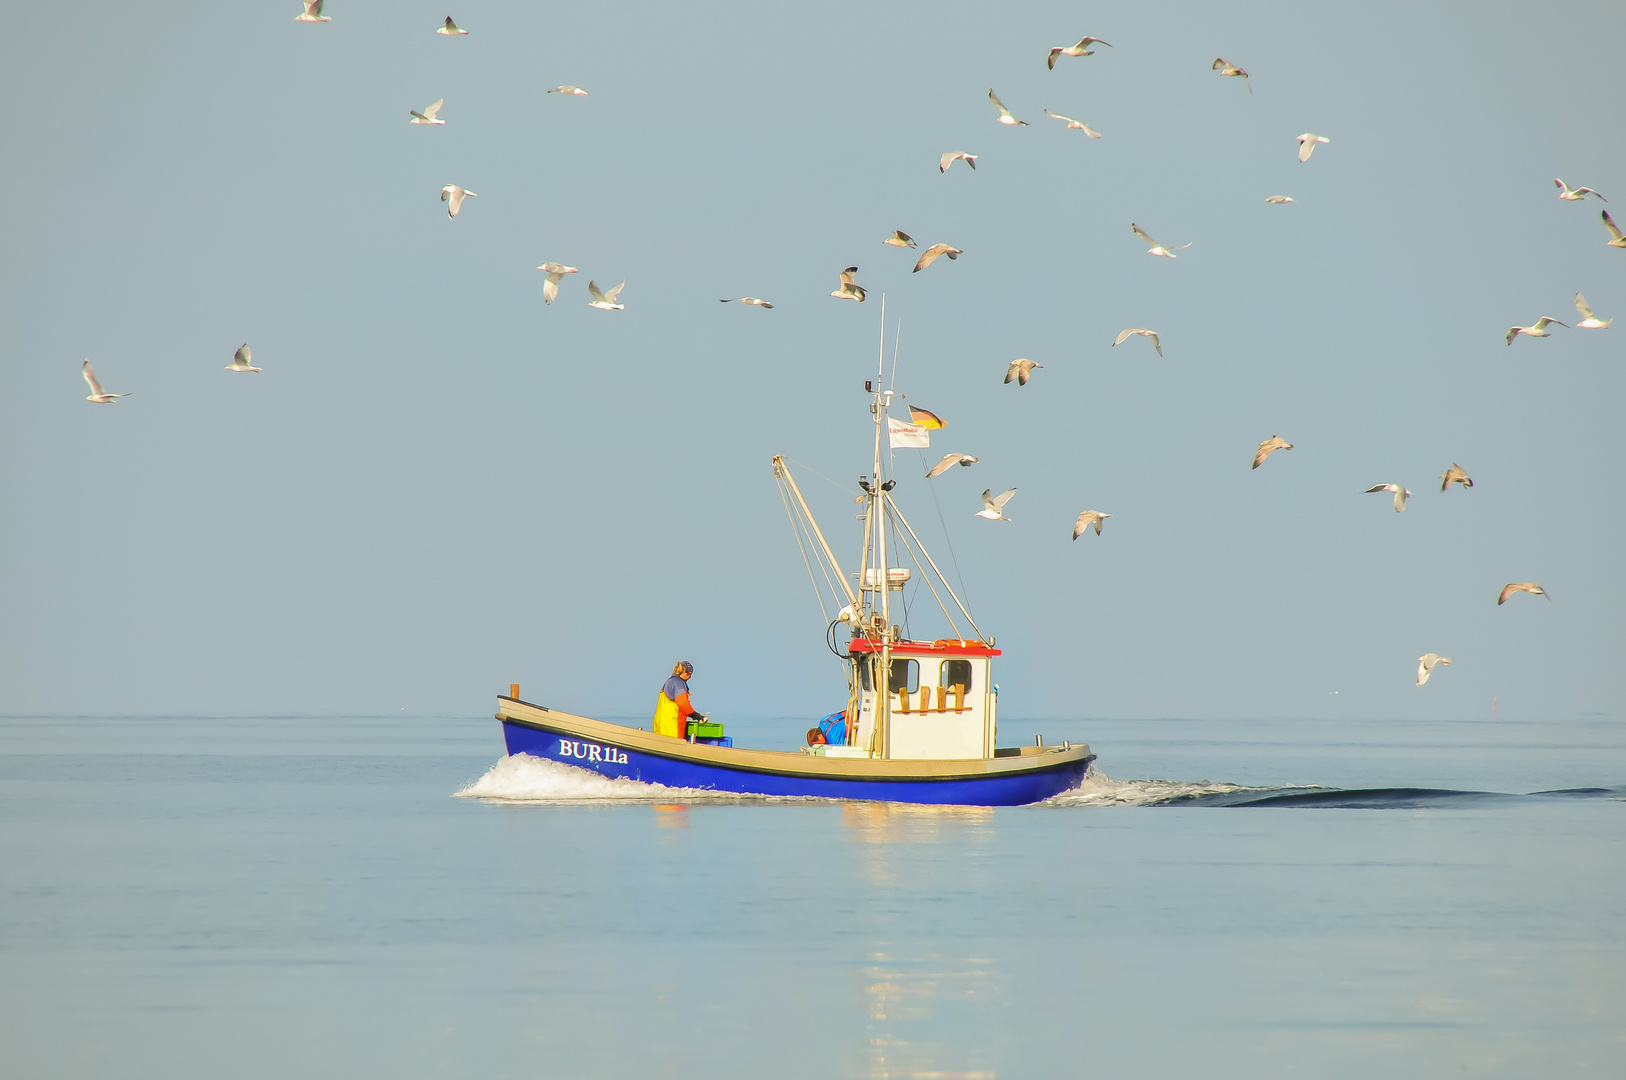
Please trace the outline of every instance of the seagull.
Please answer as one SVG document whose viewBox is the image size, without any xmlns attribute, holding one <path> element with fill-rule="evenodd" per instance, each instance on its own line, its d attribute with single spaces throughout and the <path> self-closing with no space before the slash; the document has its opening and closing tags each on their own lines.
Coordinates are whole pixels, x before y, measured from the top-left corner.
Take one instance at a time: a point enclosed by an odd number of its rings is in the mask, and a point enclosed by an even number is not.
<svg viewBox="0 0 1626 1080">
<path fill-rule="evenodd" d="M 1018 382 L 1019 386 L 1025 386 L 1029 380 L 1033 371 L 1044 366 L 1027 359 L 1023 358 L 1014 360 L 1009 365 L 1003 381 L 1006 385 L 1014 380 Z"/>
<path fill-rule="evenodd" d="M 1516 581 L 1502 586 L 1502 594 L 1496 597 L 1496 608 L 1507 603 L 1507 598 L 1516 592 L 1532 592 L 1540 597 L 1545 597 L 1550 601 L 1554 597 L 1546 597 L 1546 590 L 1531 581 Z"/>
<path fill-rule="evenodd" d="M 1016 493 L 1017 488 L 1012 488 L 997 496 L 992 495 L 991 489 L 985 489 L 981 497 L 984 509 L 976 513 L 976 516 L 993 520 L 1010 521 L 1002 513 L 1004 504 Z"/>
<path fill-rule="evenodd" d="M 332 21 L 330 17 L 322 15 L 323 7 L 325 0 L 303 0 L 304 12 L 295 17 L 295 21 L 311 23 Z"/>
<path fill-rule="evenodd" d="M 1608 328 L 1612 322 L 1612 318 L 1605 320 L 1598 319 L 1592 312 L 1583 295 L 1577 292 L 1574 301 L 1576 309 L 1584 318 L 1577 324 L 1577 328 L 1602 329 Z"/>
<path fill-rule="evenodd" d="M 1089 36 L 1085 36 L 1079 40 L 1077 44 L 1067 47 L 1054 47 L 1049 50 L 1047 61 L 1047 68 L 1053 70 L 1058 57 L 1063 55 L 1076 58 L 1093 55 L 1094 51 L 1087 47 L 1092 44 L 1102 44 L 1112 48 L 1111 43 Z"/>
<path fill-rule="evenodd" d="M 901 231 L 894 230 L 891 235 L 884 239 L 882 243 L 897 247 L 907 247 L 912 248 L 917 246 L 915 241 L 907 234 Z"/>
<path fill-rule="evenodd" d="M 593 299 L 589 301 L 589 306 L 602 310 L 624 310 L 624 305 L 616 302 L 619 293 L 625 285 L 625 281 L 606 291 L 601 291 L 594 281 L 590 280 L 588 290 Z"/>
<path fill-rule="evenodd" d="M 1602 211 L 1602 221 L 1613 239 L 1606 241 L 1606 245 L 1619 248 L 1626 248 L 1626 237 L 1617 226 L 1607 211 Z"/>
<path fill-rule="evenodd" d="M 1427 682 L 1434 667 L 1439 666 L 1449 666 L 1452 662 L 1450 658 L 1440 656 L 1431 652 L 1419 657 L 1416 682 L 1417 687 L 1421 687 Z"/>
<path fill-rule="evenodd" d="M 1256 469 L 1275 451 L 1284 449 L 1289 450 L 1293 449 L 1293 445 L 1280 437 L 1274 435 L 1269 439 L 1260 443 L 1253 461 L 1252 468 Z"/>
<path fill-rule="evenodd" d="M 998 123 L 1008 126 L 1027 126 L 1027 122 L 1016 119 L 1002 103 L 991 87 L 988 93 L 989 99 L 999 111 Z"/>
<path fill-rule="evenodd" d="M 1512 594 L 1523 592 L 1542 595 L 1550 600 L 1550 597 L 1540 585 L 1534 582 L 1526 582 L 1524 583 L 1510 583 L 1505 585 L 1499 595 L 1497 602 L 1498 606 L 1506 602 Z"/>
<path fill-rule="evenodd" d="M 1151 339 L 1159 356 L 1162 356 L 1160 341 L 1156 332 L 1146 328 L 1126 328 L 1119 333 L 1113 343 L 1113 347 L 1121 344 L 1133 335 L 1147 337 Z"/>
<path fill-rule="evenodd" d="M 940 173 L 944 173 L 954 161 L 964 160 L 974 172 L 976 165 L 977 155 L 961 151 L 944 153 L 940 159 Z"/>
<path fill-rule="evenodd" d="M 1287 204 L 1295 201 L 1293 198 L 1282 195 L 1272 195 L 1265 198 L 1266 204 Z"/>
<path fill-rule="evenodd" d="M 435 101 L 421 112 L 414 110 L 409 110 L 411 118 L 408 122 L 415 125 L 444 125 L 445 121 L 437 118 L 437 113 L 444 103 L 444 98 Z"/>
<path fill-rule="evenodd" d="M 93 392 L 85 399 L 95 403 L 110 403 L 119 398 L 130 396 L 129 393 L 114 394 L 106 392 L 98 381 L 90 361 L 86 359 L 82 366 L 82 374 Z"/>
<path fill-rule="evenodd" d="M 551 304 L 557 296 L 559 283 L 565 275 L 578 273 L 577 268 L 550 261 L 538 266 L 537 270 L 546 272 L 547 276 L 543 286 L 543 292 L 545 304 Z"/>
<path fill-rule="evenodd" d="M 916 273 L 928 266 L 941 255 L 945 255 L 952 261 L 964 252 L 947 244 L 939 243 L 931 246 L 922 254 L 911 272 Z"/>
<path fill-rule="evenodd" d="M 1311 133 L 1303 133 L 1295 138 L 1301 144 L 1298 153 L 1298 160 L 1302 163 L 1307 162 L 1311 156 L 1317 144 L 1329 144 L 1331 139 Z"/>
<path fill-rule="evenodd" d="M 925 478 L 930 479 L 943 474 L 956 465 L 967 467 L 978 462 L 978 457 L 957 453 L 949 453 L 928 471 Z"/>
<path fill-rule="evenodd" d="M 1068 130 L 1082 130 L 1090 139 L 1100 139 L 1102 135 L 1085 123 L 1070 117 L 1052 112 L 1047 108 L 1043 110 L 1047 116 L 1066 122 Z"/>
<path fill-rule="evenodd" d="M 584 89 L 578 86 L 570 85 L 562 85 L 546 91 L 546 93 L 559 93 L 571 96 L 588 96 L 588 92 Z"/>
<path fill-rule="evenodd" d="M 1217 58 L 1212 63 L 1211 70 L 1220 70 L 1223 77 L 1240 77 L 1245 80 L 1251 96 L 1251 82 L 1247 71 L 1222 58 Z"/>
<path fill-rule="evenodd" d="M 854 276 L 859 268 L 855 266 L 850 266 L 840 272 L 840 286 L 830 294 L 833 298 L 852 299 L 860 303 L 865 302 L 865 290 L 854 282 Z"/>
<path fill-rule="evenodd" d="M 253 365 L 252 353 L 249 345 L 245 343 L 235 352 L 232 364 L 226 366 L 224 370 L 246 373 L 259 373 L 262 369 Z"/>
<path fill-rule="evenodd" d="M 1473 481 L 1457 463 L 1453 462 L 1452 466 L 1440 476 L 1442 480 L 1441 493 L 1445 492 L 1452 483 L 1457 483 L 1466 488 L 1473 487 Z"/>
<path fill-rule="evenodd" d="M 1370 488 L 1366 489 L 1364 493 L 1374 493 L 1383 491 L 1394 493 L 1394 508 L 1397 513 L 1402 512 L 1406 509 L 1406 501 L 1412 494 L 1409 490 L 1400 485 L 1391 483 L 1376 485 Z"/>
<path fill-rule="evenodd" d="M 478 197 L 476 193 L 467 190 L 455 184 L 444 186 L 441 192 L 441 201 L 448 203 L 448 218 L 455 218 L 460 211 L 464 197 Z"/>
<path fill-rule="evenodd" d="M 1097 536 L 1101 535 L 1103 522 L 1113 515 L 1093 510 L 1086 510 L 1081 512 L 1076 520 L 1072 535 L 1072 540 L 1076 541 L 1092 524 Z"/>
<path fill-rule="evenodd" d="M 1559 190 L 1558 198 L 1568 201 L 1580 201 L 1584 199 L 1585 195 L 1590 194 L 1603 201 L 1608 200 L 1599 193 L 1588 187 L 1581 187 L 1574 189 L 1569 189 L 1561 179 L 1555 178 L 1554 182 Z"/>
<path fill-rule="evenodd" d="M 746 297 L 721 299 L 718 301 L 723 303 L 738 302 L 752 306 L 758 306 L 767 309 L 771 309 L 774 307 L 773 303 L 760 298 L 745 296 Z"/>
<path fill-rule="evenodd" d="M 1543 316 L 1537 320 L 1535 324 L 1527 327 L 1521 326 L 1510 327 L 1506 335 L 1506 344 L 1510 346 L 1516 335 L 1522 334 L 1528 336 L 1541 338 L 1551 336 L 1546 327 L 1551 324 L 1563 326 L 1568 325 L 1551 318 Z"/>
<path fill-rule="evenodd" d="M 1177 257 L 1174 252 L 1191 246 L 1192 242 L 1188 242 L 1171 249 L 1159 244 L 1136 224 L 1132 222 L 1132 231 L 1141 239 L 1149 244 L 1148 254 L 1174 259 Z"/>
<path fill-rule="evenodd" d="M 447 16 L 443 26 L 436 31 L 436 33 L 445 36 L 458 36 L 467 35 L 468 31 L 457 26 L 451 16 Z"/>
</svg>

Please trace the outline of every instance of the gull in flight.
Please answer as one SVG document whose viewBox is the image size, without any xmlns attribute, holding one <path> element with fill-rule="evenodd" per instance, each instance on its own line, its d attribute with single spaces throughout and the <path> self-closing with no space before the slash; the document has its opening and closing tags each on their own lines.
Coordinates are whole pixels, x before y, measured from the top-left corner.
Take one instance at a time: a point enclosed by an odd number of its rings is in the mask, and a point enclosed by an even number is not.
<svg viewBox="0 0 1626 1080">
<path fill-rule="evenodd" d="M 946 255 L 951 261 L 956 259 L 963 251 L 942 242 L 931 246 L 922 254 L 911 272 L 916 273 L 928 266 L 940 256 Z"/>
<path fill-rule="evenodd" d="M 1456 483 L 1465 488 L 1473 487 L 1473 481 L 1457 463 L 1453 462 L 1451 467 L 1441 475 L 1442 482 L 1440 491 L 1444 493 L 1452 483 Z"/>
<path fill-rule="evenodd" d="M 1059 56 L 1082 57 L 1093 55 L 1094 51 L 1087 47 L 1093 44 L 1101 44 L 1112 48 L 1111 43 L 1089 36 L 1084 36 L 1075 45 L 1066 47 L 1054 47 L 1049 50 L 1047 61 L 1047 69 L 1053 70 Z"/>
<path fill-rule="evenodd" d="M 1532 326 L 1514 326 L 1509 328 L 1506 335 L 1506 344 L 1510 346 L 1516 335 L 1523 335 L 1540 338 L 1551 336 L 1546 327 L 1553 324 L 1568 326 L 1557 320 L 1543 316 Z"/>
<path fill-rule="evenodd" d="M 559 283 L 565 275 L 578 273 L 577 268 L 550 261 L 538 266 L 537 270 L 546 272 L 547 276 L 544 282 L 543 291 L 545 304 L 551 304 L 557 296 Z"/>
<path fill-rule="evenodd" d="M 1136 335 L 1146 337 L 1151 339 L 1159 356 L 1163 356 L 1158 335 L 1155 331 L 1145 328 L 1126 328 L 1119 333 L 1113 343 L 1113 348 L 1121 344 L 1131 336 Z"/>
<path fill-rule="evenodd" d="M 1568 201 L 1581 201 L 1588 193 L 1603 201 L 1608 201 L 1600 193 L 1588 187 L 1581 187 L 1571 190 L 1561 179 L 1555 178 L 1554 182 L 1559 190 L 1558 198 Z"/>
<path fill-rule="evenodd" d="M 772 302 L 759 298 L 746 296 L 744 297 L 719 299 L 721 303 L 739 302 L 746 305 L 761 307 L 767 309 L 772 309 L 774 306 Z"/>
<path fill-rule="evenodd" d="M 1433 669 L 1437 666 L 1449 666 L 1452 662 L 1450 658 L 1440 656 L 1431 652 L 1419 657 L 1416 681 L 1416 686 L 1421 687 L 1428 681 Z"/>
<path fill-rule="evenodd" d="M 570 85 L 562 85 L 546 91 L 549 93 L 559 93 L 571 96 L 588 96 L 588 92 L 584 89 L 578 86 Z"/>
<path fill-rule="evenodd" d="M 911 248 L 916 247 L 916 242 L 907 234 L 901 231 L 894 230 L 891 235 L 884 239 L 882 243 L 897 247 L 907 247 Z"/>
<path fill-rule="evenodd" d="M 1211 70 L 1219 70 L 1223 76 L 1232 77 L 1240 77 L 1244 79 L 1251 96 L 1251 82 L 1247 71 L 1222 58 L 1217 58 L 1212 63 Z"/>
<path fill-rule="evenodd" d="M 953 162 L 963 160 L 974 172 L 976 165 L 977 155 L 964 152 L 948 152 L 940 156 L 940 173 L 945 173 Z"/>
<path fill-rule="evenodd" d="M 1040 369 L 1044 366 L 1027 359 L 1023 358 L 1014 360 L 1008 366 L 1003 382 L 1007 385 L 1014 380 L 1018 382 L 1019 386 L 1025 386 L 1031 377 L 1032 373 L 1035 369 Z"/>
<path fill-rule="evenodd" d="M 92 391 L 86 400 L 96 403 L 110 403 L 125 396 L 130 396 L 129 393 L 114 394 L 106 392 L 99 382 L 90 361 L 86 359 L 82 366 L 82 374 Z"/>
<path fill-rule="evenodd" d="M 1252 464 L 1252 468 L 1256 469 L 1273 453 L 1278 450 L 1293 450 L 1293 445 L 1280 437 L 1274 435 L 1269 439 L 1260 443 Z"/>
<path fill-rule="evenodd" d="M 440 197 L 442 201 L 447 203 L 448 215 L 449 219 L 457 216 L 460 211 L 464 197 L 478 197 L 476 193 L 467 190 L 454 184 L 443 187 Z"/>
<path fill-rule="evenodd" d="M 1077 517 L 1072 534 L 1072 538 L 1075 542 L 1087 529 L 1093 525 L 1096 535 L 1101 536 L 1103 521 L 1113 515 L 1093 510 L 1085 510 Z"/>
<path fill-rule="evenodd" d="M 1010 521 L 1002 514 L 1003 506 L 1016 492 L 1017 488 L 1012 488 L 997 496 L 992 495 L 991 489 L 985 489 L 981 497 L 984 508 L 974 515 L 992 520 Z"/>
<path fill-rule="evenodd" d="M 1002 103 L 991 87 L 987 95 L 999 112 L 998 122 L 1007 126 L 1027 126 L 1027 122 L 1016 119 Z"/>
<path fill-rule="evenodd" d="M 1498 606 L 1503 605 L 1514 593 L 1523 592 L 1542 595 L 1550 600 L 1550 597 L 1540 585 L 1534 582 L 1527 582 L 1523 583 L 1510 583 L 1505 585 L 1499 595 L 1497 602 Z"/>
<path fill-rule="evenodd" d="M 1391 483 L 1376 485 L 1367 489 L 1363 493 L 1392 492 L 1394 496 L 1394 508 L 1397 513 L 1406 511 L 1406 501 L 1412 494 L 1409 490 L 1400 485 Z"/>
<path fill-rule="evenodd" d="M 259 373 L 263 369 L 253 365 L 252 353 L 249 345 L 245 343 L 235 352 L 232 364 L 226 366 L 224 370 L 246 373 Z"/>
<path fill-rule="evenodd" d="M 854 277 L 859 268 L 855 266 L 850 266 L 840 272 L 840 284 L 837 290 L 833 291 L 830 295 L 835 298 L 852 299 L 860 303 L 864 302 L 866 294 L 864 289 L 855 283 Z"/>
<path fill-rule="evenodd" d="M 1329 144 L 1331 139 L 1311 133 L 1303 133 L 1295 138 L 1301 144 L 1298 153 L 1298 159 L 1301 163 L 1308 162 L 1317 144 Z"/>
<path fill-rule="evenodd" d="M 956 465 L 967 467 L 978 462 L 978 457 L 957 453 L 949 453 L 929 470 L 925 478 L 930 479 L 943 474 Z"/>
<path fill-rule="evenodd" d="M 295 21 L 311 23 L 332 21 L 331 18 L 322 14 L 323 7 L 325 0 L 303 0 L 303 13 L 295 17 Z"/>
<path fill-rule="evenodd" d="M 1272 195 L 1265 198 L 1266 204 L 1287 204 L 1296 201 L 1292 198 L 1284 195 Z"/>
<path fill-rule="evenodd" d="M 445 36 L 456 36 L 467 35 L 468 30 L 459 28 L 451 16 L 447 16 L 443 26 L 436 31 L 436 33 Z"/>
<path fill-rule="evenodd" d="M 1626 237 L 1617 226 L 1607 211 L 1602 211 L 1602 220 L 1611 237 L 1610 241 L 1606 241 L 1606 245 L 1619 248 L 1626 248 Z"/>
<path fill-rule="evenodd" d="M 1188 242 L 1171 249 L 1160 244 L 1136 224 L 1132 222 L 1131 228 L 1135 235 L 1150 245 L 1147 253 L 1153 255 L 1172 259 L 1177 257 L 1174 252 L 1191 246 L 1192 242 Z"/>
<path fill-rule="evenodd" d="M 409 110 L 410 118 L 409 123 L 416 125 L 444 125 L 445 121 L 437 117 L 438 112 L 444 103 L 444 98 L 437 100 L 422 111 Z"/>
<path fill-rule="evenodd" d="M 1607 329 L 1612 322 L 1612 318 L 1605 320 L 1598 319 L 1592 312 L 1583 295 L 1577 292 L 1574 301 L 1576 309 L 1584 318 L 1577 324 L 1577 328 L 1588 328 Z"/>
<path fill-rule="evenodd" d="M 617 297 L 625 285 L 625 281 L 606 291 L 601 291 L 591 279 L 587 289 L 593 298 L 587 305 L 602 310 L 624 310 L 624 305 L 617 302 Z"/>
<path fill-rule="evenodd" d="M 1047 108 L 1043 110 L 1045 114 L 1059 120 L 1065 121 L 1068 130 L 1082 130 L 1090 139 L 1100 139 L 1102 135 L 1085 123 L 1070 117 L 1052 112 Z"/>
</svg>

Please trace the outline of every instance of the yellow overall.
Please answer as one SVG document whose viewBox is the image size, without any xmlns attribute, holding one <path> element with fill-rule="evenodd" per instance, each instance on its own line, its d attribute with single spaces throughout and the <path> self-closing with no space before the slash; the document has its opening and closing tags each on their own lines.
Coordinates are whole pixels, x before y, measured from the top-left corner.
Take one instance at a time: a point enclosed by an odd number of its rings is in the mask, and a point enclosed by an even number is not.
<svg viewBox="0 0 1626 1080">
<path fill-rule="evenodd" d="M 680 713 L 678 704 L 666 695 L 664 691 L 659 692 L 651 729 L 657 734 L 686 739 L 686 723 Z"/>
</svg>

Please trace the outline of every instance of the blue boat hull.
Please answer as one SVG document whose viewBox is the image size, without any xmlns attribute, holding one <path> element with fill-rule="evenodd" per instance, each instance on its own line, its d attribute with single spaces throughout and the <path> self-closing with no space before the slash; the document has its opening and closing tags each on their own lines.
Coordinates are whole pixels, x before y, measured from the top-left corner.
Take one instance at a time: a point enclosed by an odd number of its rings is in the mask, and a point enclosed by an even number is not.
<svg viewBox="0 0 1626 1080">
<path fill-rule="evenodd" d="M 716 761 L 697 761 L 683 754 L 686 744 L 674 742 L 675 753 L 663 754 L 608 738 L 600 731 L 590 740 L 574 732 L 553 730 L 536 722 L 519 722 L 499 714 L 509 755 L 526 754 L 587 769 L 608 777 L 668 786 L 763 796 L 791 796 L 951 805 L 1022 805 L 1042 801 L 1079 785 L 1094 755 L 1073 756 L 1053 764 L 966 776 L 930 777 L 809 776 L 757 766 L 739 767 Z"/>
</svg>

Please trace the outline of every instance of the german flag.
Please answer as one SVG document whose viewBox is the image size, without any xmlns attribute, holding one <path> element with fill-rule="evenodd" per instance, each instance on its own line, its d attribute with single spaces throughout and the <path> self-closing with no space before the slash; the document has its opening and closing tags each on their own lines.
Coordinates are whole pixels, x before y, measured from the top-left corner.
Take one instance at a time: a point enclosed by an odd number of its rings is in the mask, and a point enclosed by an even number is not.
<svg viewBox="0 0 1626 1080">
<path fill-rule="evenodd" d="M 909 409 L 911 422 L 917 426 L 929 429 L 941 429 L 946 427 L 946 422 L 928 410 L 911 405 Z"/>
</svg>

